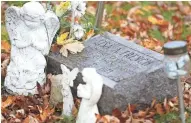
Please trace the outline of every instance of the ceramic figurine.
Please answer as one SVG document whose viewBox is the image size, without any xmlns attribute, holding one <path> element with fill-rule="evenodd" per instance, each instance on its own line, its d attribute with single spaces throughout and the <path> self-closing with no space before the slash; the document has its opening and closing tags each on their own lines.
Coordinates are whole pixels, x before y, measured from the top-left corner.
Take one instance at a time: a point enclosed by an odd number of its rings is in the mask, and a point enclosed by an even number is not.
<svg viewBox="0 0 191 123">
<path fill-rule="evenodd" d="M 62 92 L 61 90 L 63 97 L 63 110 L 62 115 L 71 116 L 72 112 L 72 109 L 74 105 L 74 102 L 70 87 L 73 87 L 73 81 L 75 80 L 78 73 L 79 72 L 77 68 L 75 68 L 71 71 L 64 65 L 61 64 L 62 76 Z"/>
<path fill-rule="evenodd" d="M 21 8 L 13 6 L 9 7 L 6 11 L 5 17 L 6 19 L 6 26 L 9 36 L 11 43 L 11 56 L 10 63 L 7 69 L 7 74 L 5 80 L 5 87 L 13 92 L 22 95 L 28 95 L 28 93 L 35 94 L 37 93 L 36 84 L 37 82 L 42 85 L 45 81 L 45 74 L 44 70 L 46 65 L 46 60 L 44 56 L 48 54 L 54 37 L 56 33 L 60 26 L 59 20 L 55 14 L 51 11 L 45 11 L 42 5 L 38 2 L 27 2 Z"/>
<path fill-rule="evenodd" d="M 77 119 L 76 123 L 95 123 L 96 121 L 96 115 L 94 114 L 99 114 L 99 113 L 98 109 L 97 104 L 100 98 L 102 93 L 103 81 L 101 76 L 97 73 L 95 68 L 84 68 L 82 72 L 83 77 L 83 81 L 87 84 L 79 84 L 79 86 L 77 88 L 77 96 L 82 98 L 81 104 L 79 110 Z"/>
</svg>

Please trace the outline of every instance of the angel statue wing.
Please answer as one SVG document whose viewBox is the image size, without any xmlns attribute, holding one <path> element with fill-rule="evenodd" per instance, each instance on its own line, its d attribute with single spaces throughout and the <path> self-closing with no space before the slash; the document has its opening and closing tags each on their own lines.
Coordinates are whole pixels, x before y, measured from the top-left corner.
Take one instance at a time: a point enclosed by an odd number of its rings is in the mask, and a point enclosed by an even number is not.
<svg viewBox="0 0 191 123">
<path fill-rule="evenodd" d="M 60 23 L 58 18 L 52 11 L 48 10 L 46 13 L 45 18 L 45 25 L 47 33 L 48 39 L 49 49 L 51 45 L 54 37 L 60 26 Z"/>
<path fill-rule="evenodd" d="M 62 74 L 67 75 L 64 77 L 68 77 L 69 84 L 68 82 L 69 86 L 73 87 L 73 79 L 74 81 L 79 71 L 78 68 L 74 68 L 70 73 L 70 71 L 65 65 L 61 64 L 61 66 Z"/>
<path fill-rule="evenodd" d="M 69 76 L 70 80 L 70 87 L 73 87 L 73 83 L 75 82 L 73 82 L 76 78 L 79 71 L 78 68 L 75 68 L 70 72 Z"/>
<path fill-rule="evenodd" d="M 8 33 L 11 43 L 15 43 L 14 41 L 16 40 L 18 35 L 17 36 L 17 32 L 16 29 L 21 20 L 20 21 L 19 14 L 19 8 L 14 6 L 9 7 L 6 11 L 5 16 L 6 28 L 8 32 Z"/>
</svg>

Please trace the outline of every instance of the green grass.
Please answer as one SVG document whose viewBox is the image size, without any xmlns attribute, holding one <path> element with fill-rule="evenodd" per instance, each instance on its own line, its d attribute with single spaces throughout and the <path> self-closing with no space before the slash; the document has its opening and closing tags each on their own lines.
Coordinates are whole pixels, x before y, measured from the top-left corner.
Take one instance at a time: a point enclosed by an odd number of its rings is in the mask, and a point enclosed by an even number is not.
<svg viewBox="0 0 191 123">
<path fill-rule="evenodd" d="M 163 42 L 165 42 L 165 38 L 163 37 L 161 32 L 157 29 L 155 30 L 149 30 L 149 34 L 150 36 L 159 40 Z"/>
</svg>

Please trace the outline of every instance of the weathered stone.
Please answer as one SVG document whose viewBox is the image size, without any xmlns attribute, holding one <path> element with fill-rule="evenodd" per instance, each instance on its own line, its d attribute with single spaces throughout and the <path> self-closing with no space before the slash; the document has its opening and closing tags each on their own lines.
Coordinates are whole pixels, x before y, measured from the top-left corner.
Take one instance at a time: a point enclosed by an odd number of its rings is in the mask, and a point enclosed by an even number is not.
<svg viewBox="0 0 191 123">
<path fill-rule="evenodd" d="M 15 94 L 24 95 L 28 95 L 29 93 L 34 94 L 38 93 L 36 83 L 37 82 L 42 86 L 46 81 L 46 76 L 44 70 L 46 66 L 46 59 L 43 57 L 48 54 L 54 37 L 60 26 L 59 20 L 57 16 L 55 15 L 53 11 L 45 11 L 44 7 L 38 2 L 31 1 L 33 2 L 28 2 L 24 4 L 20 9 L 20 7 L 12 6 L 7 8 L 5 15 L 6 28 L 9 35 L 9 38 L 11 42 L 11 55 L 10 62 L 7 68 L 7 72 L 6 77 L 4 83 L 6 90 L 11 92 Z"/>
<path fill-rule="evenodd" d="M 150 50 L 128 41 L 124 39 L 109 33 L 104 33 L 104 34 L 96 36 L 86 41 L 85 42 L 85 48 L 82 53 L 70 55 L 66 58 L 60 55 L 52 53 L 49 57 L 48 66 L 48 72 L 54 73 L 56 74 L 61 72 L 59 67 L 61 63 L 72 69 L 76 67 L 81 71 L 86 67 L 92 67 L 96 68 L 97 72 L 104 78 L 104 83 L 103 92 L 100 100 L 98 104 L 99 109 L 101 113 L 111 113 L 112 109 L 119 108 L 124 110 L 128 103 L 135 104 L 140 104 L 140 107 L 150 104 L 153 98 L 157 98 L 158 100 L 162 100 L 166 97 L 171 97 L 175 95 L 177 91 L 176 82 L 168 79 L 163 70 L 164 69 L 163 60 L 164 56 L 160 54 Z M 76 88 L 79 83 L 83 83 L 80 73 L 76 80 L 73 91 L 74 96 L 76 96 Z"/>
</svg>

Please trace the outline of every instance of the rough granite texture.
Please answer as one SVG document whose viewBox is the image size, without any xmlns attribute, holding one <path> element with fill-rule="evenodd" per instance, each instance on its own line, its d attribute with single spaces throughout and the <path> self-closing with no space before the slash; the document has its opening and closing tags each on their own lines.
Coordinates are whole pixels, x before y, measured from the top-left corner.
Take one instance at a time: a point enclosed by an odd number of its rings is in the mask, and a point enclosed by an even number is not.
<svg viewBox="0 0 191 123">
<path fill-rule="evenodd" d="M 81 71 L 86 67 L 95 67 L 98 73 L 103 76 L 104 80 L 104 84 L 103 91 L 101 98 L 98 104 L 99 109 L 101 113 L 111 113 L 112 109 L 119 108 L 124 111 L 128 103 L 134 104 L 138 104 L 138 107 L 141 108 L 146 106 L 150 104 L 153 98 L 157 98 L 157 99 L 162 101 L 166 97 L 171 97 L 176 95 L 177 91 L 176 82 L 168 79 L 163 69 L 163 58 L 164 56 L 160 54 L 140 46 L 134 43 L 128 41 L 120 37 L 106 32 L 106 33 L 94 37 L 85 41 L 85 49 L 81 53 L 75 54 L 70 54 L 67 58 L 62 56 L 59 54 L 51 53 L 48 59 L 48 73 L 56 74 L 61 73 L 60 66 L 61 63 L 72 69 L 76 67 Z M 79 83 L 83 83 L 82 78 L 80 72 L 72 89 L 74 97 L 76 97 L 76 88 Z"/>
</svg>

